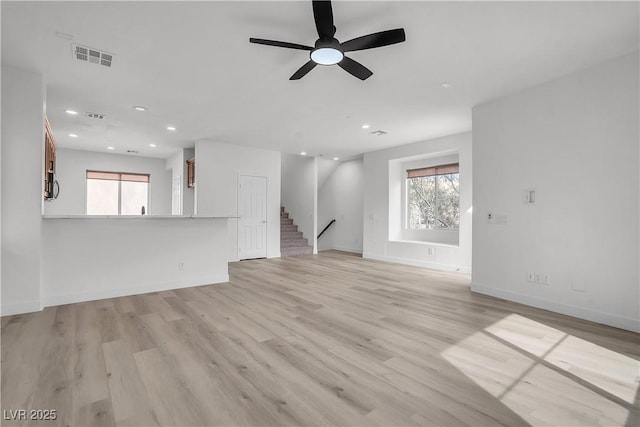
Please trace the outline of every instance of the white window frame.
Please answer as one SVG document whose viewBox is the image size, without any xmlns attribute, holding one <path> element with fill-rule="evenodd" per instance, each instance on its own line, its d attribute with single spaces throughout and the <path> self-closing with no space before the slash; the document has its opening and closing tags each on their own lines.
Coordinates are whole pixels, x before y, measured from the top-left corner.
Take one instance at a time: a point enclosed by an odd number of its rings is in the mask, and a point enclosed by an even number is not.
<svg viewBox="0 0 640 427">
<path fill-rule="evenodd" d="M 93 170 L 86 170 L 85 179 L 85 215 L 89 215 L 88 212 L 88 200 L 89 200 L 87 192 L 88 192 L 88 180 L 92 179 L 97 180 L 97 178 L 89 178 L 87 175 L 92 172 L 116 175 L 133 175 L 144 176 L 146 177 L 147 191 L 146 210 L 145 215 L 149 215 L 150 205 L 150 194 L 151 182 L 149 173 L 127 172 L 99 171 Z M 114 180 L 116 179 L 112 180 L 118 182 L 118 211 L 117 215 L 120 216 L 122 215 L 122 185 L 123 179 Z M 144 180 L 139 182 L 145 182 Z"/>
<path fill-rule="evenodd" d="M 409 180 L 414 178 L 409 178 L 408 175 L 405 179 L 403 196 L 405 218 L 405 230 L 418 231 L 445 231 L 459 232 L 460 226 L 460 218 L 459 218 L 457 227 L 453 228 L 427 228 L 411 227 L 410 197 Z M 435 189 L 436 205 L 435 207 L 437 213 L 438 209 L 438 177 L 445 174 L 433 175 L 435 180 Z M 426 168 L 437 168 L 445 165 L 434 165 Z M 458 170 L 458 184 L 460 181 L 460 173 Z M 458 200 L 458 209 L 460 209 L 460 200 Z M 458 167 L 459 169 L 459 162 Z"/>
</svg>

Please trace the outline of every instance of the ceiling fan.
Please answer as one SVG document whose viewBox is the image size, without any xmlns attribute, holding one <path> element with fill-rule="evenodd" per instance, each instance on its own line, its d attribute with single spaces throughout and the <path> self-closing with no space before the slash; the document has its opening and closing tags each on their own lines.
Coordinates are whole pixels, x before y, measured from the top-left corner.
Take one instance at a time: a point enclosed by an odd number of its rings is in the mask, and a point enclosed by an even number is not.
<svg viewBox="0 0 640 427">
<path fill-rule="evenodd" d="M 314 18 L 319 38 L 313 47 L 293 43 L 255 38 L 250 38 L 249 42 L 254 43 L 293 49 L 310 51 L 310 60 L 301 67 L 291 76 L 289 80 L 297 80 L 303 77 L 318 65 L 337 65 L 359 79 L 365 80 L 374 73 L 358 62 L 344 55 L 347 52 L 369 49 L 400 43 L 406 41 L 404 29 L 401 28 L 379 32 L 363 36 L 341 43 L 334 37 L 336 30 L 334 23 L 331 1 L 312 1 Z"/>
</svg>

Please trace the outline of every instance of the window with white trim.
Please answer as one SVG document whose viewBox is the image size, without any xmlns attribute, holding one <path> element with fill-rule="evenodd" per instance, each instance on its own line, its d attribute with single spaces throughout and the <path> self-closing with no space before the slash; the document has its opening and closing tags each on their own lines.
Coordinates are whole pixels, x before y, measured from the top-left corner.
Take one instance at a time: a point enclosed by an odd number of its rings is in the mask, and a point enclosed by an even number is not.
<svg viewBox="0 0 640 427">
<path fill-rule="evenodd" d="M 407 206 L 407 229 L 459 229 L 460 218 L 459 163 L 407 170 L 406 196 Z"/>
<path fill-rule="evenodd" d="M 86 215 L 139 215 L 148 213 L 149 174 L 92 171 L 86 170 Z"/>
</svg>

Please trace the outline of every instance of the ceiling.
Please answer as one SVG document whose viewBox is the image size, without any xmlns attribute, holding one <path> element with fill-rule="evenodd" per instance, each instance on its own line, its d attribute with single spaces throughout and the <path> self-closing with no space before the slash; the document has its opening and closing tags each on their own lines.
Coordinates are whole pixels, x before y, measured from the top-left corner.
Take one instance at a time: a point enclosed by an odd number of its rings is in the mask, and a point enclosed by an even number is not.
<svg viewBox="0 0 640 427">
<path fill-rule="evenodd" d="M 316 36 L 310 1 L 208 2 L 2 2 L 2 64 L 41 72 L 47 84 L 47 113 L 59 146 L 107 152 L 108 145 L 118 154 L 135 149 L 145 156 L 164 157 L 201 139 L 266 148 L 284 152 L 345 158 L 365 152 L 471 129 L 471 109 L 475 105 L 637 50 L 639 35 L 639 2 L 429 2 L 337 1 L 333 3 L 337 39 L 343 41 L 376 31 L 404 27 L 408 41 L 397 45 L 347 54 L 375 72 L 371 78 L 362 82 L 335 66 L 317 67 L 300 81 L 287 80 L 308 58 L 308 52 L 250 44 L 249 36 L 313 45 Z M 111 68 L 75 60 L 72 55 L 72 42 L 115 54 Z M 84 118 L 87 111 L 107 114 L 104 120 Z M 66 108 L 79 111 L 78 117 L 65 114 Z M 389 132 L 381 137 L 369 133 L 379 129 Z M 133 111 L 135 104 L 149 108 L 144 112 Z M 178 129 L 172 132 L 165 129 L 171 124 Z"/>
</svg>

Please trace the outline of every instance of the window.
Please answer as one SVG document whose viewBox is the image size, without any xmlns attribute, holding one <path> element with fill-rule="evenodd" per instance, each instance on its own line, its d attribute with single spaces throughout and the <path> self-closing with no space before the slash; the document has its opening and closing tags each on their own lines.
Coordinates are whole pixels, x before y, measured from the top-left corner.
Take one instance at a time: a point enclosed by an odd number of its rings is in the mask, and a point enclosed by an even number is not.
<svg viewBox="0 0 640 427">
<path fill-rule="evenodd" d="M 87 193 L 86 201 L 87 215 L 139 215 L 147 213 L 148 205 L 148 196 L 149 174 L 143 174 L 91 171 L 86 171 Z"/>
<path fill-rule="evenodd" d="M 406 189 L 407 199 L 407 229 L 458 229 L 460 216 L 459 163 L 425 168 L 407 170 L 407 184 Z"/>
</svg>

